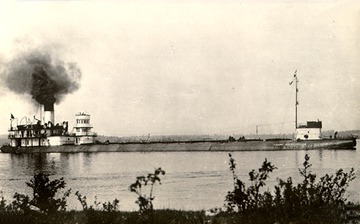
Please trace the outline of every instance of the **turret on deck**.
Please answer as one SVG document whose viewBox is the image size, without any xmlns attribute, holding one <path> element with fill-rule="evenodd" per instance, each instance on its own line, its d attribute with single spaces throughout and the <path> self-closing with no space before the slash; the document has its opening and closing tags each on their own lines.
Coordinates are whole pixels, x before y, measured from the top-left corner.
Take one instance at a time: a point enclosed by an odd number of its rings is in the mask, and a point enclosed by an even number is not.
<svg viewBox="0 0 360 224">
<path fill-rule="evenodd" d="M 76 135 L 75 141 L 75 145 L 92 144 L 93 144 L 97 135 L 96 133 L 91 131 L 92 127 L 90 123 L 90 115 L 88 114 L 83 113 L 79 113 L 77 114 L 76 115 L 76 125 L 74 126 L 75 132 L 75 137 Z"/>
</svg>

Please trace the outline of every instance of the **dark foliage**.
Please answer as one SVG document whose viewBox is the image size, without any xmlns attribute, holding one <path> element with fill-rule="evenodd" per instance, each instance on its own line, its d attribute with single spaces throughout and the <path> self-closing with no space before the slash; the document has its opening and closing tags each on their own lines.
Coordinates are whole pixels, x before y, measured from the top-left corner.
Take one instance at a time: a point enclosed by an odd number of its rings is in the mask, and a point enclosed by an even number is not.
<svg viewBox="0 0 360 224">
<path fill-rule="evenodd" d="M 33 188 L 33 197 L 30 201 L 29 204 L 35 207 L 46 214 L 56 213 L 54 212 L 59 211 L 65 211 L 67 206 L 66 201 L 67 197 L 70 195 L 71 189 L 66 191 L 61 198 L 55 198 L 55 196 L 59 190 L 65 188 L 66 184 L 63 178 L 57 179 L 50 181 L 48 174 L 40 173 L 33 176 L 35 178 L 26 183 L 28 187 Z"/>
<path fill-rule="evenodd" d="M 235 161 L 229 153 L 230 160 L 229 167 L 233 175 L 234 187 L 233 191 L 228 192 L 225 200 L 228 213 L 238 213 L 233 216 L 235 222 L 256 223 L 344 223 L 348 218 L 346 210 L 346 190 L 350 183 L 355 177 L 354 168 L 347 173 L 340 169 L 333 175 L 326 174 L 316 183 L 316 175 L 310 171 L 309 155 L 305 155 L 305 160 L 302 167 L 299 171 L 304 180 L 295 186 L 290 176 L 286 181 L 280 179 L 278 184 L 275 188 L 274 194 L 266 190 L 261 191 L 261 187 L 265 186 L 265 182 L 269 175 L 276 167 L 265 159 L 261 167 L 258 171 L 253 170 L 249 173 L 249 177 L 252 184 L 248 187 L 237 177 L 235 172 L 236 166 Z M 223 214 L 218 216 L 222 218 Z"/>
<path fill-rule="evenodd" d="M 139 176 L 134 183 L 129 186 L 129 190 L 137 194 L 138 198 L 136 202 L 139 206 L 140 219 L 139 222 L 142 223 L 154 223 L 153 206 L 152 200 L 153 201 L 154 200 L 153 191 L 154 186 L 157 181 L 160 185 L 161 184 L 160 175 L 165 175 L 165 171 L 160 168 L 159 168 L 154 171 L 154 173 L 150 173 L 146 176 Z M 149 191 L 147 196 L 145 191 L 143 193 L 143 189 L 147 186 L 149 186 Z"/>
<path fill-rule="evenodd" d="M 11 217 L 15 219 L 7 222 L 20 223 L 64 223 L 63 215 L 66 209 L 67 204 L 66 200 L 71 191 L 70 189 L 64 192 L 61 198 L 55 198 L 58 191 L 66 187 L 66 183 L 62 178 L 51 181 L 48 174 L 42 173 L 34 174 L 34 178 L 25 184 L 32 189 L 32 197 L 23 194 L 17 193 L 14 194 L 14 201 L 7 206 L 4 199 L 0 203 L 0 222 L 3 222 Z"/>
<path fill-rule="evenodd" d="M 79 223 L 96 224 L 118 223 L 118 221 L 122 219 L 118 210 L 119 206 L 119 201 L 120 200 L 116 199 L 112 202 L 107 202 L 103 203 L 97 202 L 97 200 L 95 197 L 94 205 L 89 206 L 86 200 L 86 196 L 82 196 L 78 190 L 75 194 L 77 197 L 82 206 L 83 210 L 83 216 L 79 222 Z M 102 203 L 102 209 L 98 209 L 98 208 Z"/>
</svg>

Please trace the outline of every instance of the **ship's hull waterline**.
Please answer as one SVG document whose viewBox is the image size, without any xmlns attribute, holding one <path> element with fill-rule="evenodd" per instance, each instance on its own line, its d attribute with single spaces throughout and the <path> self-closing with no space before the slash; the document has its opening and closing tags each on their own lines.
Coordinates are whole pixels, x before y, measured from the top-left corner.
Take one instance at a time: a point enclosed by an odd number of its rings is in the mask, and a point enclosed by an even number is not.
<svg viewBox="0 0 360 224">
<path fill-rule="evenodd" d="M 254 151 L 287 150 L 301 150 L 324 149 L 355 149 L 356 143 L 356 139 L 330 139 L 328 140 L 313 140 L 303 141 L 281 140 L 266 140 L 227 142 L 170 142 L 148 143 L 124 143 L 81 145 L 68 145 L 45 147 L 22 147 L 18 148 L 7 146 L 3 146 L 0 150 L 4 153 L 65 153 L 88 152 L 152 152 L 197 151 Z"/>
</svg>

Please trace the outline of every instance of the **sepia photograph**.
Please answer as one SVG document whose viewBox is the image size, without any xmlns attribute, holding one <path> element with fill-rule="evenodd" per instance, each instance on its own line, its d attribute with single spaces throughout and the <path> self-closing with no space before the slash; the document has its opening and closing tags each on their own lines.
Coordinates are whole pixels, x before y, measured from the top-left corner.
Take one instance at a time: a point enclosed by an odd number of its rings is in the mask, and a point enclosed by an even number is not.
<svg viewBox="0 0 360 224">
<path fill-rule="evenodd" d="M 261 223 L 265 224 L 312 223 L 360 223 L 360 154 L 359 150 L 360 124 L 360 2 L 355 0 L 70 0 L 3 0 L 0 4 L 0 223 L 53 224 L 206 224 Z"/>
</svg>

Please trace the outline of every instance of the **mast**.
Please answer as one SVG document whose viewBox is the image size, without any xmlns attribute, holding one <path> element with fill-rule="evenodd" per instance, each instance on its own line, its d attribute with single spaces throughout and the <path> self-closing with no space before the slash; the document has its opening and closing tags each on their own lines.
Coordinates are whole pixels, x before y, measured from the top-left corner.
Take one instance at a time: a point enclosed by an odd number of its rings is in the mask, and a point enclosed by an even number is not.
<svg viewBox="0 0 360 224">
<path fill-rule="evenodd" d="M 296 88 L 295 92 L 296 90 L 295 97 L 295 132 L 297 128 L 297 121 L 298 115 L 297 108 L 299 104 L 298 99 L 298 85 L 297 70 L 296 70 L 294 75 L 295 79 L 295 90 Z"/>
<path fill-rule="evenodd" d="M 297 76 L 297 69 L 294 74 L 294 78 L 289 84 L 291 85 L 295 80 L 295 131 L 296 133 L 298 116 L 297 108 L 299 103 L 298 100 L 298 81 L 299 83 Z"/>
</svg>

